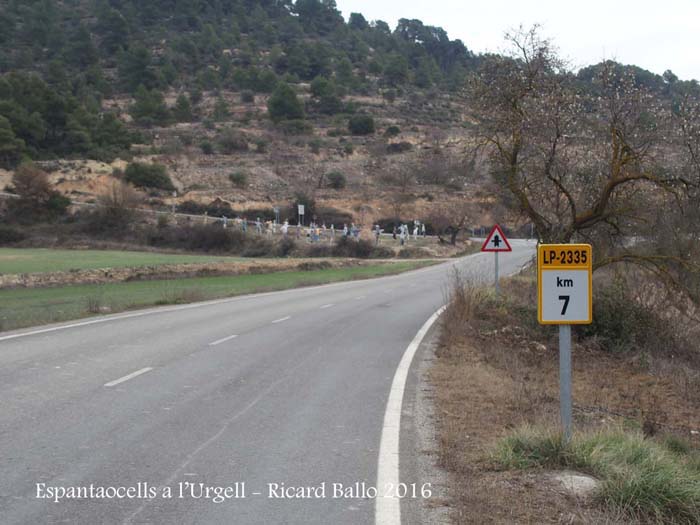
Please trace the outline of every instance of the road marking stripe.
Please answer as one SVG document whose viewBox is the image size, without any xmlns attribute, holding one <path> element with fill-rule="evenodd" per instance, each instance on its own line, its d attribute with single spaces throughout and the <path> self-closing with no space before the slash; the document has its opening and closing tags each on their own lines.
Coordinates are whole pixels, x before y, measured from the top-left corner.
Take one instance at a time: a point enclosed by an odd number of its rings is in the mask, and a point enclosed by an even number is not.
<svg viewBox="0 0 700 525">
<path fill-rule="evenodd" d="M 354 299 L 356 300 L 361 300 L 367 297 L 365 296 L 359 296 Z"/>
<path fill-rule="evenodd" d="M 129 380 L 133 378 L 148 372 L 152 370 L 152 367 L 145 367 L 120 378 L 107 383 L 103 386 L 108 387 L 112 387 Z"/>
<path fill-rule="evenodd" d="M 329 308 L 334 306 L 334 304 L 332 303 L 328 303 L 330 304 L 326 304 L 320 307 L 320 309 L 324 309 Z"/>
<path fill-rule="evenodd" d="M 238 337 L 238 336 L 239 335 L 235 334 L 230 336 L 217 340 L 213 342 L 209 343 L 209 346 L 215 346 L 220 344 Z"/>
<path fill-rule="evenodd" d="M 385 412 L 379 450 L 377 478 L 377 487 L 379 491 L 386 491 L 381 487 L 397 487 L 399 482 L 399 442 L 403 396 L 410 367 L 415 354 L 425 336 L 431 327 L 446 308 L 444 305 L 432 315 L 420 329 L 405 351 L 396 371 L 393 379 Z M 396 497 L 376 497 L 375 502 L 375 525 L 401 525 L 401 518 L 400 499 Z"/>
<path fill-rule="evenodd" d="M 273 324 L 280 323 L 290 319 L 291 317 L 292 316 L 287 316 L 276 320 L 274 320 L 270 323 Z"/>
</svg>

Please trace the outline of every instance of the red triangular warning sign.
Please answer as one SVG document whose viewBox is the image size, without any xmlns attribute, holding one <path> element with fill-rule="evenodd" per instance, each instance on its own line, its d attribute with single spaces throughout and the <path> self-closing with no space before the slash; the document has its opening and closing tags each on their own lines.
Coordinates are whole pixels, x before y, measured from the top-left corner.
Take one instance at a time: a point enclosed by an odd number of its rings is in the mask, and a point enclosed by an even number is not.
<svg viewBox="0 0 700 525">
<path fill-rule="evenodd" d="M 483 244 L 481 250 L 483 252 L 510 252 L 512 249 L 507 239 L 499 225 L 495 225 Z"/>
</svg>

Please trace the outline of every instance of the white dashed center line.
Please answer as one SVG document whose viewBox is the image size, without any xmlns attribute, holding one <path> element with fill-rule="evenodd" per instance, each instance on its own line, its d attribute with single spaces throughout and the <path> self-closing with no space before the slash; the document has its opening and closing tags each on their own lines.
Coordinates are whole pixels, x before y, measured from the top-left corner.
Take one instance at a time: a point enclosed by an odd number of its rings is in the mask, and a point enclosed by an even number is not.
<svg viewBox="0 0 700 525">
<path fill-rule="evenodd" d="M 274 324 L 283 322 L 290 319 L 291 317 L 292 316 L 287 316 L 273 321 L 270 323 Z"/>
<path fill-rule="evenodd" d="M 104 384 L 105 387 L 112 387 L 129 380 L 152 370 L 152 367 L 146 367 L 127 375 L 120 378 Z"/>
<path fill-rule="evenodd" d="M 238 337 L 238 336 L 239 335 L 235 334 L 230 336 L 217 340 L 213 342 L 209 343 L 209 346 L 215 346 Z"/>
<path fill-rule="evenodd" d="M 328 304 L 326 304 L 320 307 L 320 309 L 324 309 L 329 308 L 334 306 L 334 304 L 332 303 Z"/>
</svg>

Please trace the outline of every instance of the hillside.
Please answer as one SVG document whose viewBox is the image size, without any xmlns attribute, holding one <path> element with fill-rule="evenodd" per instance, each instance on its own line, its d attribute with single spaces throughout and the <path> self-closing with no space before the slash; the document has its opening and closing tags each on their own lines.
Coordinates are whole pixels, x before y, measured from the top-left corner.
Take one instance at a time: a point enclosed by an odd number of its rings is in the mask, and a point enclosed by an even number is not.
<svg viewBox="0 0 700 525">
<path fill-rule="evenodd" d="M 399 217 L 407 220 L 432 214 L 437 202 L 467 200 L 476 205 L 469 222 L 474 226 L 493 220 L 477 204 L 489 201 L 491 179 L 465 148 L 471 141 L 467 103 L 462 95 L 466 80 L 486 58 L 472 53 L 460 40 L 451 40 L 442 28 L 426 26 L 419 20 L 401 19 L 393 31 L 383 20 L 369 22 L 356 12 L 345 22 L 332 0 L 244 0 L 188 2 L 170 1 L 44 1 L 36 2 L 0 1 L 0 165 L 10 171 L 26 158 L 41 162 L 59 191 L 74 199 L 92 201 L 132 160 L 165 165 L 184 211 L 224 199 L 235 211 L 271 214 L 271 206 L 288 207 L 298 194 L 315 198 L 327 211 L 328 220 L 353 218 L 362 222 Z M 634 78 L 662 98 L 683 83 L 670 73 L 662 77 L 632 66 Z M 145 197 L 155 207 L 172 204 L 171 192 L 149 188 Z M 583 89 L 590 89 L 600 66 L 582 69 L 576 77 Z M 350 119 L 370 115 L 373 129 L 349 129 Z M 279 116 L 269 111 L 272 94 L 278 94 Z M 12 171 L 0 172 L 0 185 L 8 188 Z"/>
</svg>

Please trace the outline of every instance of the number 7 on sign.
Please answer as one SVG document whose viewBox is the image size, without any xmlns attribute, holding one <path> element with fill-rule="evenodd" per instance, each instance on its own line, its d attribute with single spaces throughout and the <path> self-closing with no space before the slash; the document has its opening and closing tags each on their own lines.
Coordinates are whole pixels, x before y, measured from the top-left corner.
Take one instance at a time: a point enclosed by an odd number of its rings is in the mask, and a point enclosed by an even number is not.
<svg viewBox="0 0 700 525">
<path fill-rule="evenodd" d="M 568 295 L 560 295 L 558 298 L 559 300 L 564 302 L 561 313 L 562 316 L 566 315 L 566 313 L 570 300 L 570 296 Z"/>
</svg>

